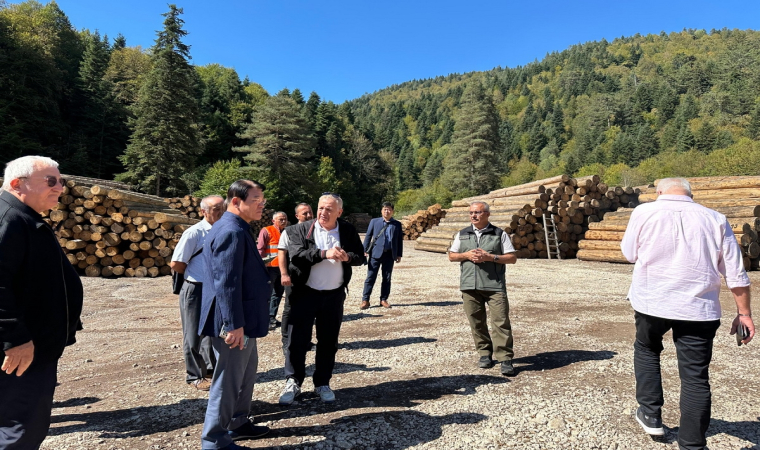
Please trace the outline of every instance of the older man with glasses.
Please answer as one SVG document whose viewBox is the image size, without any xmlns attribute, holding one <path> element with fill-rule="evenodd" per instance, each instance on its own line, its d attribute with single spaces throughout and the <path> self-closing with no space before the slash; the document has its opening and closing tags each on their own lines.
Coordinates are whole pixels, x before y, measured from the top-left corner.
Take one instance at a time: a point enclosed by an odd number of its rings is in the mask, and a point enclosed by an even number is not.
<svg viewBox="0 0 760 450">
<path fill-rule="evenodd" d="M 332 193 L 323 193 L 319 200 L 316 219 L 297 224 L 288 228 L 290 264 L 289 269 L 292 285 L 288 330 L 290 338 L 289 351 L 294 374 L 286 382 L 285 388 L 279 400 L 279 404 L 290 404 L 301 392 L 301 386 L 305 378 L 305 356 L 311 345 L 312 330 L 316 326 L 317 343 L 313 381 L 316 394 L 325 402 L 335 402 L 335 396 L 329 385 L 334 367 L 347 288 L 352 275 L 352 266 L 364 265 L 365 259 L 363 246 L 355 227 L 339 218 L 343 211 L 343 202 L 339 195 Z"/>
<path fill-rule="evenodd" d="M 449 251 L 449 261 L 459 262 L 461 267 L 460 284 L 464 307 L 471 329 L 477 352 L 480 356 L 478 366 L 484 369 L 491 368 L 493 364 L 492 355 L 499 363 L 502 375 L 511 376 L 515 374 L 512 359 L 514 354 L 508 300 L 506 290 L 506 264 L 514 264 L 517 260 L 514 249 L 507 233 L 489 222 L 490 212 L 489 204 L 482 202 L 472 202 L 469 208 L 471 225 L 463 229 L 457 234 Z M 490 310 L 493 340 L 488 330 L 486 303 Z"/>
<path fill-rule="evenodd" d="M 46 436 L 49 428 L 59 360 L 65 347 L 74 343 L 76 330 L 81 329 L 80 315 L 83 303 L 83 287 L 78 275 L 64 254 L 51 227 L 44 222 L 40 213 L 56 206 L 65 182 L 60 175 L 57 162 L 49 158 L 37 156 L 25 156 L 9 162 L 6 167 L 0 200 L 0 344 L 0 359 L 2 363 L 0 375 L 0 449 L 38 449 Z"/>
<path fill-rule="evenodd" d="M 201 255 L 205 238 L 214 223 L 220 219 L 224 211 L 224 199 L 220 196 L 214 195 L 203 198 L 200 204 L 203 215 L 203 220 L 186 230 L 182 235 L 174 251 L 170 265 L 172 269 L 184 277 L 184 282 L 179 295 L 180 310 L 183 333 L 183 350 L 186 367 L 186 383 L 195 388 L 202 391 L 208 391 L 211 384 L 209 380 L 213 372 L 216 361 L 209 336 L 199 336 L 198 330 L 205 277 L 204 263 Z"/>
</svg>

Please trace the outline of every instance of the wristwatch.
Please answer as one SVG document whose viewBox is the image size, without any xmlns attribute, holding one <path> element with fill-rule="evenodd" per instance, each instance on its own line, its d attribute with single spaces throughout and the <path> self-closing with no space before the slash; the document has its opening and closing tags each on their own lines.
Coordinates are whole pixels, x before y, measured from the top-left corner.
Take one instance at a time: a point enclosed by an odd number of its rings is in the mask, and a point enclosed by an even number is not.
<svg viewBox="0 0 760 450">
<path fill-rule="evenodd" d="M 494 255 L 493 260 L 493 262 L 497 262 L 499 260 L 499 256 L 498 255 Z"/>
</svg>

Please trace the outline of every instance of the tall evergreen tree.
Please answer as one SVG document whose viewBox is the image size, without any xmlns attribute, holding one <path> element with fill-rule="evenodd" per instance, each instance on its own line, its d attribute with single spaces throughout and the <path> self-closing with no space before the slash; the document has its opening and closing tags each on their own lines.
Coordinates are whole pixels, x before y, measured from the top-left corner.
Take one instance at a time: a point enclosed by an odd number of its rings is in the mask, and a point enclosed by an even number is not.
<svg viewBox="0 0 760 450">
<path fill-rule="evenodd" d="M 291 206 L 292 202 L 302 201 L 308 197 L 310 190 L 309 174 L 312 173 L 312 165 L 314 154 L 314 140 L 308 125 L 302 115 L 296 102 L 288 96 L 277 95 L 269 98 L 264 104 L 255 109 L 253 122 L 238 136 L 248 141 L 249 145 L 233 148 L 237 152 L 245 153 L 244 159 L 249 165 L 241 169 L 251 172 L 255 178 L 265 184 L 270 197 L 277 207 Z"/>
<path fill-rule="evenodd" d="M 483 89 L 478 82 L 471 82 L 466 88 L 462 96 L 460 107 L 455 116 L 455 126 L 447 162 L 442 176 L 444 183 L 456 195 L 474 195 L 486 193 L 497 186 L 500 174 L 494 169 L 499 167 L 499 150 L 500 146 L 497 115 L 489 96 L 485 96 Z"/>
<path fill-rule="evenodd" d="M 135 119 L 131 123 L 133 132 L 125 154 L 120 158 L 127 169 L 119 178 L 137 185 L 144 191 L 150 191 L 156 194 L 187 192 L 188 187 L 183 179 L 185 175 L 192 172 L 201 149 L 197 126 L 198 108 L 195 96 L 196 72 L 189 63 L 189 48 L 181 39 L 188 34 L 182 27 L 184 21 L 179 17 L 184 11 L 171 3 L 169 12 L 165 13 L 164 28 L 159 33 L 152 51 L 153 66 L 146 79 L 134 108 Z"/>
</svg>

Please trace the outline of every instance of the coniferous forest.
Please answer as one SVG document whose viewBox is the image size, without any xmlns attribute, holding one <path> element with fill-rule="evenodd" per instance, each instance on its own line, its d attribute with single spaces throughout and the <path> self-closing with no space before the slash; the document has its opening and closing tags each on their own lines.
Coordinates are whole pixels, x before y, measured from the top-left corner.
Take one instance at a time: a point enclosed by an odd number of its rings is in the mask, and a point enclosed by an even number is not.
<svg viewBox="0 0 760 450">
<path fill-rule="evenodd" d="M 598 173 L 608 185 L 639 185 L 667 176 L 760 175 L 760 33 L 750 30 L 686 30 L 581 44 L 553 53 L 525 66 L 442 76 L 395 85 L 339 105 L 321 99 L 316 91 L 307 95 L 294 86 L 271 94 L 254 81 L 218 64 L 193 66 L 180 6 L 170 5 L 164 16 L 155 18 L 158 31 L 152 48 L 129 46 L 129 36 L 103 36 L 95 30 L 77 29 L 55 2 L 9 4 L 0 0 L 0 164 L 27 154 L 42 154 L 60 161 L 62 173 L 124 181 L 147 193 L 165 195 L 222 193 L 236 178 L 249 177 L 265 183 L 270 206 L 289 211 L 299 201 L 314 201 L 322 191 L 340 192 L 349 212 L 377 212 L 382 201 L 395 199 L 398 213 L 563 173 L 580 176 Z"/>
</svg>

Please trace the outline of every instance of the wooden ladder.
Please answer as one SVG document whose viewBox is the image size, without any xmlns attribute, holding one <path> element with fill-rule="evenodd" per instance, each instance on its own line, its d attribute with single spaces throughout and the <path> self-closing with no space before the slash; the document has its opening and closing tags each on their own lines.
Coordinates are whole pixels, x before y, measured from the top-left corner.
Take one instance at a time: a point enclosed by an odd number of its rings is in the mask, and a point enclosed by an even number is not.
<svg viewBox="0 0 760 450">
<path fill-rule="evenodd" d="M 557 259 L 561 260 L 558 240 L 555 223 L 553 216 L 548 217 L 545 213 L 543 216 L 543 222 L 547 249 L 547 253 L 548 259 L 552 259 L 553 254 Z"/>
</svg>

